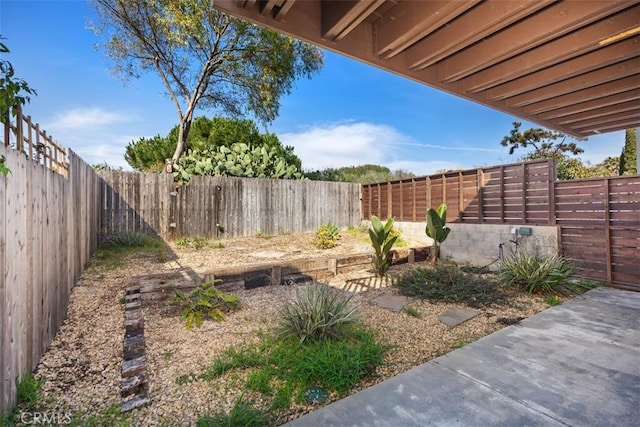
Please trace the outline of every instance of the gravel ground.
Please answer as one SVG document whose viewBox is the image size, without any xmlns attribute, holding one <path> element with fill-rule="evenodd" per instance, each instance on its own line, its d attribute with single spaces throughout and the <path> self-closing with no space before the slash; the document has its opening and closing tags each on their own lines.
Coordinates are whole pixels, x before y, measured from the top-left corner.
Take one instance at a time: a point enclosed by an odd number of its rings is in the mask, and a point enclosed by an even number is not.
<svg viewBox="0 0 640 427">
<path fill-rule="evenodd" d="M 123 308 L 120 300 L 131 277 L 189 267 L 197 270 L 223 266 L 273 262 L 265 253 L 279 252 L 278 259 L 292 259 L 366 252 L 370 250 L 359 235 L 344 234 L 337 248 L 321 251 L 312 246 L 313 235 L 303 235 L 225 240 L 223 249 L 184 250 L 172 246 L 168 253 L 133 254 L 126 266 L 117 268 L 89 267 L 71 297 L 67 319 L 36 370 L 36 376 L 45 380 L 43 388 L 48 401 L 46 409 L 86 414 L 96 414 L 120 402 L 119 389 L 122 358 Z M 197 381 L 179 385 L 176 381 L 179 377 L 199 372 L 229 346 L 258 340 L 258 334 L 276 326 L 278 309 L 284 301 L 293 299 L 295 286 L 270 286 L 262 288 L 238 291 L 243 309 L 229 314 L 224 322 L 205 321 L 202 327 L 187 330 L 179 320 L 177 308 L 160 301 L 144 308 L 147 356 L 152 404 L 134 413 L 134 425 L 194 425 L 198 416 L 231 408 L 242 392 L 243 379 L 236 373 L 227 374 L 214 382 Z M 547 307 L 539 297 L 522 296 L 512 299 L 508 305 L 480 309 L 481 315 L 451 330 L 435 318 L 456 304 L 434 304 L 417 300 L 410 303 L 420 314 L 419 318 L 381 308 L 372 302 L 377 296 L 397 291 L 368 272 L 354 272 L 332 278 L 331 285 L 353 291 L 357 284 L 362 291 L 353 298 L 361 307 L 365 324 L 377 331 L 381 340 L 394 346 L 386 355 L 385 364 L 378 369 L 374 377 L 358 385 L 357 390 L 367 387 L 504 327 L 499 318 L 528 317 Z M 316 408 L 312 406 L 293 407 L 285 418 L 292 419 Z M 391 276 L 397 275 L 413 266 L 405 265 L 391 268 Z"/>
</svg>

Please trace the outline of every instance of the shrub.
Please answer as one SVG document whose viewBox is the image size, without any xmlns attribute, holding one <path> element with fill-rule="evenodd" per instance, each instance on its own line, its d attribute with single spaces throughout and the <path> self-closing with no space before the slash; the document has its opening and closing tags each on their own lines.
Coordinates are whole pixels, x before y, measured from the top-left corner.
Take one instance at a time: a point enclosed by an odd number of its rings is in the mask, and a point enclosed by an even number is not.
<svg viewBox="0 0 640 427">
<path fill-rule="evenodd" d="M 224 313 L 239 308 L 239 297 L 234 294 L 225 294 L 214 287 L 212 282 L 207 282 L 188 293 L 176 289 L 176 296 L 171 299 L 170 303 L 178 305 L 182 308 L 181 320 L 185 322 L 185 326 L 189 329 L 195 326 L 200 327 L 206 317 L 215 321 L 224 320 L 225 316 Z"/>
<path fill-rule="evenodd" d="M 394 222 L 393 218 L 389 218 L 384 225 L 383 225 L 378 217 L 374 215 L 371 218 L 371 223 L 372 227 L 369 231 L 370 239 L 375 252 L 373 267 L 376 273 L 379 277 L 385 276 L 390 266 L 390 252 L 398 236 L 392 236 L 391 231 L 394 226 Z"/>
<path fill-rule="evenodd" d="M 224 246 L 222 242 L 213 242 L 206 238 L 201 236 L 189 237 L 184 236 L 175 241 L 176 246 L 180 248 L 188 248 L 192 249 L 199 250 L 206 247 L 213 248 L 223 248 Z"/>
<path fill-rule="evenodd" d="M 328 223 L 319 227 L 316 233 L 313 243 L 318 249 L 327 249 L 335 247 L 337 243 L 340 238 L 339 229 L 332 223 Z"/>
<path fill-rule="evenodd" d="M 558 255 L 542 255 L 535 251 L 526 251 L 522 250 L 508 255 L 503 258 L 500 269 L 498 273 L 499 277 L 505 284 L 514 285 L 530 293 L 539 292 L 549 292 L 558 286 L 566 284 L 573 275 L 573 268 L 571 264 Z"/>
<path fill-rule="evenodd" d="M 441 262 L 432 268 L 417 268 L 399 277 L 396 282 L 400 293 L 405 296 L 416 297 L 434 302 L 461 303 L 474 307 L 485 306 L 504 301 L 507 295 L 498 282 L 490 276 L 467 273 L 454 263 Z"/>
<path fill-rule="evenodd" d="M 302 342 L 306 340 L 322 340 L 328 338 L 339 338 L 348 327 L 358 322 L 361 318 L 360 313 L 356 307 L 350 304 L 352 296 L 347 296 L 340 291 L 332 289 L 329 285 L 314 282 L 308 284 L 302 289 L 296 289 L 295 301 L 284 305 L 280 311 L 280 336 L 294 336 Z"/>
</svg>

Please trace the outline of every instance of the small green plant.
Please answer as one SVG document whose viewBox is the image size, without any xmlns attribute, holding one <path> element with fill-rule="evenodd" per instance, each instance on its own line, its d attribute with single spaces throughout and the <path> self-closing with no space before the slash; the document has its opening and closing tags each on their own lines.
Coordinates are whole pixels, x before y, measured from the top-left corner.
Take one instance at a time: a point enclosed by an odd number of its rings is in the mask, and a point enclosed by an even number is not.
<svg viewBox="0 0 640 427">
<path fill-rule="evenodd" d="M 207 282 L 188 293 L 176 289 L 176 295 L 170 301 L 171 304 L 179 305 L 182 309 L 181 320 L 185 322 L 186 329 L 191 329 L 193 326 L 200 327 L 206 317 L 215 321 L 225 320 L 225 313 L 239 308 L 239 297 L 234 294 L 225 294 L 214 287 L 212 282 Z"/>
<path fill-rule="evenodd" d="M 280 311 L 280 336 L 294 336 L 302 342 L 306 340 L 322 340 L 328 338 L 339 338 L 347 328 L 359 322 L 361 318 L 358 308 L 350 303 L 353 296 L 347 296 L 342 292 L 332 288 L 328 285 L 321 283 L 309 283 L 302 290 L 297 289 L 294 303 L 285 304 Z"/>
<path fill-rule="evenodd" d="M 439 207 L 435 211 L 433 208 L 429 208 L 427 212 L 427 224 L 425 229 L 426 235 L 433 240 L 433 244 L 432 265 L 436 265 L 438 258 L 439 258 L 440 246 L 447 238 L 451 230 L 450 228 L 446 226 L 446 220 L 447 206 L 445 203 L 441 203 Z"/>
<path fill-rule="evenodd" d="M 234 406 L 228 414 L 222 413 L 216 413 L 212 415 L 199 418 L 196 424 L 197 427 L 260 427 L 272 425 L 273 422 L 269 413 L 265 410 L 256 406 L 253 402 L 244 400 L 244 395 L 236 400 Z"/>
<path fill-rule="evenodd" d="M 405 306 L 402 311 L 409 316 L 417 318 L 420 318 L 421 316 L 420 312 L 415 308 L 411 306 Z"/>
<path fill-rule="evenodd" d="M 530 293 L 541 293 L 550 292 L 557 288 L 568 283 L 573 274 L 573 268 L 571 264 L 558 255 L 542 255 L 536 250 L 526 251 L 522 250 L 508 255 L 503 258 L 498 274 L 500 279 L 506 284 L 515 286 Z"/>
<path fill-rule="evenodd" d="M 543 300 L 547 305 L 552 306 L 556 306 L 562 304 L 562 302 L 558 295 L 543 295 Z"/>
<path fill-rule="evenodd" d="M 391 236 L 390 233 L 394 226 L 393 218 L 389 218 L 383 226 L 382 221 L 375 215 L 371 217 L 371 223 L 372 227 L 369 231 L 369 236 L 375 252 L 373 267 L 376 273 L 379 277 L 384 277 L 390 266 L 390 252 L 398 236 Z"/>
<path fill-rule="evenodd" d="M 327 249 L 332 248 L 336 246 L 340 236 L 339 230 L 335 224 L 331 223 L 327 223 L 319 227 L 316 233 L 315 237 L 313 241 L 313 245 L 319 249 Z"/>
<path fill-rule="evenodd" d="M 205 237 L 199 236 L 191 237 L 183 236 L 177 239 L 175 243 L 177 248 L 185 248 L 199 250 L 206 247 L 215 249 L 224 247 L 223 243 L 219 241 L 213 242 Z"/>
<path fill-rule="evenodd" d="M 5 177 L 11 172 L 9 168 L 5 165 L 6 157 L 4 156 L 0 156 L 0 174 L 4 176 Z"/>
<path fill-rule="evenodd" d="M 256 235 L 257 238 L 262 238 L 266 240 L 270 239 L 273 237 L 269 234 L 263 233 L 261 232 L 256 233 Z"/>
<path fill-rule="evenodd" d="M 42 387 L 45 381 L 35 378 L 31 372 L 27 372 L 20 377 L 20 378 L 16 380 L 18 406 L 24 411 L 28 411 L 36 409 L 38 405 L 43 400 Z"/>
</svg>

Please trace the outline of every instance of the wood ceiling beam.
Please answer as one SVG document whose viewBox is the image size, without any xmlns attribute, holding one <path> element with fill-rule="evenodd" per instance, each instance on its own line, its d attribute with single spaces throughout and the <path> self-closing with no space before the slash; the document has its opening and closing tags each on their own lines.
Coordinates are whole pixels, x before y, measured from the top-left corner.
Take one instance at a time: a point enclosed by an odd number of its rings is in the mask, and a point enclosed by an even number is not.
<svg viewBox="0 0 640 427">
<path fill-rule="evenodd" d="M 523 2 L 503 1 L 490 0 L 483 2 L 459 17 L 408 48 L 404 51 L 405 60 L 408 66 L 413 69 L 420 70 L 432 65 L 446 57 L 455 53 L 491 34 L 548 5 L 557 0 L 528 0 Z"/>
<path fill-rule="evenodd" d="M 293 6 L 295 4 L 296 0 L 285 0 L 280 6 L 280 7 L 276 9 L 274 18 L 280 21 L 284 19 L 289 11 Z"/>
<path fill-rule="evenodd" d="M 406 1 L 399 3 L 388 11 L 378 20 L 374 23 L 375 43 L 375 50 L 377 54 L 385 58 L 390 58 L 398 54 L 411 45 L 446 24 L 451 20 L 468 10 L 479 2 L 479 0 L 452 1 L 448 0 L 431 1 Z"/>
<path fill-rule="evenodd" d="M 636 110 L 634 111 L 628 111 L 624 113 L 614 113 L 607 115 L 599 117 L 581 121 L 573 123 L 569 126 L 579 129 L 592 128 L 592 129 L 605 124 L 610 123 L 632 119 L 640 122 L 640 111 Z"/>
<path fill-rule="evenodd" d="M 494 100 L 500 100 L 515 96 L 557 82 L 629 59 L 640 56 L 640 37 L 635 37 L 594 51 L 559 64 L 527 75 L 497 86 L 486 91 L 486 98 Z"/>
<path fill-rule="evenodd" d="M 539 115 L 540 118 L 544 120 L 553 120 L 554 122 L 559 118 L 574 115 L 579 113 L 588 112 L 599 108 L 608 107 L 631 101 L 640 100 L 640 88 L 636 88 L 636 89 L 596 99 L 573 104 L 546 112 Z"/>
<path fill-rule="evenodd" d="M 481 71 L 470 76 L 461 82 L 465 92 L 474 93 L 494 87 L 498 85 L 563 62 L 600 48 L 598 41 L 620 32 L 630 30 L 636 27 L 640 21 L 640 6 L 636 6 L 630 9 L 620 12 L 605 19 L 592 24 L 580 30 L 532 49 L 521 55 L 507 60 L 495 65 L 489 69 Z"/>
<path fill-rule="evenodd" d="M 632 90 L 638 87 L 639 80 L 637 76 L 632 76 L 590 88 L 560 96 L 547 100 L 531 104 L 521 109 L 524 113 L 536 115 L 544 112 L 577 103 L 589 100 L 596 99 Z"/>
<path fill-rule="evenodd" d="M 512 97 L 506 100 L 506 105 L 510 107 L 520 107 L 541 101 L 606 83 L 623 78 L 635 75 L 640 85 L 640 58 L 635 57 L 622 62 L 561 81 L 556 83 L 550 84 L 541 88 Z"/>
<path fill-rule="evenodd" d="M 581 133 L 596 133 L 609 132 L 618 130 L 622 130 L 630 128 L 636 128 L 640 126 L 640 118 L 636 117 L 634 118 L 630 118 L 596 124 L 590 126 L 586 126 L 581 128 L 574 128 Z"/>
<path fill-rule="evenodd" d="M 386 0 L 357 0 L 335 1 L 321 0 L 322 16 L 322 36 L 323 38 L 335 41 L 342 39 L 361 23 L 379 7 Z"/>
<path fill-rule="evenodd" d="M 638 114 L 640 114 L 640 100 L 634 100 L 632 101 L 624 102 L 587 111 L 558 118 L 556 121 L 557 123 L 567 125 L 585 120 L 603 117 L 614 114 L 626 113 L 630 111 L 634 111 Z"/>
<path fill-rule="evenodd" d="M 461 79 L 538 46 L 553 40 L 629 6 L 626 2 L 596 1 L 582 2 L 570 1 L 555 4 L 530 16 L 526 19 L 488 37 L 466 50 L 449 57 L 446 62 L 438 64 L 438 77 L 441 81 L 450 83 Z"/>
</svg>

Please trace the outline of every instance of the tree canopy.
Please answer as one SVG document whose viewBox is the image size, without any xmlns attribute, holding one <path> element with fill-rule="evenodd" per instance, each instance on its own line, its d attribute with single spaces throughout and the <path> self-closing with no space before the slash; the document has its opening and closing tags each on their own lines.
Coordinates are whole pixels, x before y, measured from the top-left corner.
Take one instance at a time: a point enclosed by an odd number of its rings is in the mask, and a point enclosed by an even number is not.
<svg viewBox="0 0 640 427">
<path fill-rule="evenodd" d="M 265 124 L 277 118 L 281 96 L 290 92 L 296 79 L 302 76 L 310 77 L 322 67 L 322 53 L 318 48 L 219 12 L 211 7 L 211 0 L 93 0 L 97 21 L 93 26 L 94 31 L 104 39 L 104 48 L 114 64 L 114 72 L 125 79 L 139 77 L 142 73 L 153 71 L 159 76 L 176 110 L 178 118 L 177 143 L 171 161 L 176 164 L 184 149 L 196 109 L 213 109 L 236 116 L 250 113 Z"/>
<path fill-rule="evenodd" d="M 0 122 L 4 122 L 8 119 L 8 115 L 16 113 L 15 109 L 19 106 L 23 106 L 30 101 L 30 96 L 37 94 L 35 90 L 29 86 L 25 80 L 15 77 L 15 71 L 13 65 L 8 60 L 0 59 Z M 0 41 L 0 50 L 0 54 L 8 54 L 10 51 L 6 45 Z M 5 39 L 0 36 L 0 40 Z"/>
<path fill-rule="evenodd" d="M 415 174 L 404 170 L 397 170 L 393 172 L 388 168 L 380 165 L 365 164 L 365 165 L 336 168 L 326 168 L 321 170 L 311 171 L 306 171 L 305 176 L 311 180 L 349 182 L 367 184 L 379 182 L 384 182 L 407 178 L 415 177 Z"/>
<path fill-rule="evenodd" d="M 295 165 L 297 169 L 301 169 L 301 160 L 295 155 L 293 146 L 283 146 L 277 136 L 271 133 L 260 133 L 256 125 L 252 120 L 221 117 L 208 118 L 203 116 L 193 120 L 192 130 L 188 136 L 185 146 L 187 153 L 192 152 L 191 157 L 203 156 L 207 151 L 223 146 L 228 148 L 237 142 L 252 147 L 264 146 L 269 150 L 273 149 L 275 154 L 284 158 L 289 165 Z M 144 172 L 159 172 L 163 170 L 167 154 L 174 151 L 178 141 L 179 125 L 176 125 L 165 138 L 158 135 L 151 138 L 141 138 L 128 144 L 125 151 L 125 159 L 130 166 L 137 170 Z"/>
<path fill-rule="evenodd" d="M 635 128 L 627 129 L 625 133 L 625 143 L 620 157 L 619 170 L 619 175 L 633 175 L 638 173 L 637 168 L 637 133 Z"/>
</svg>

